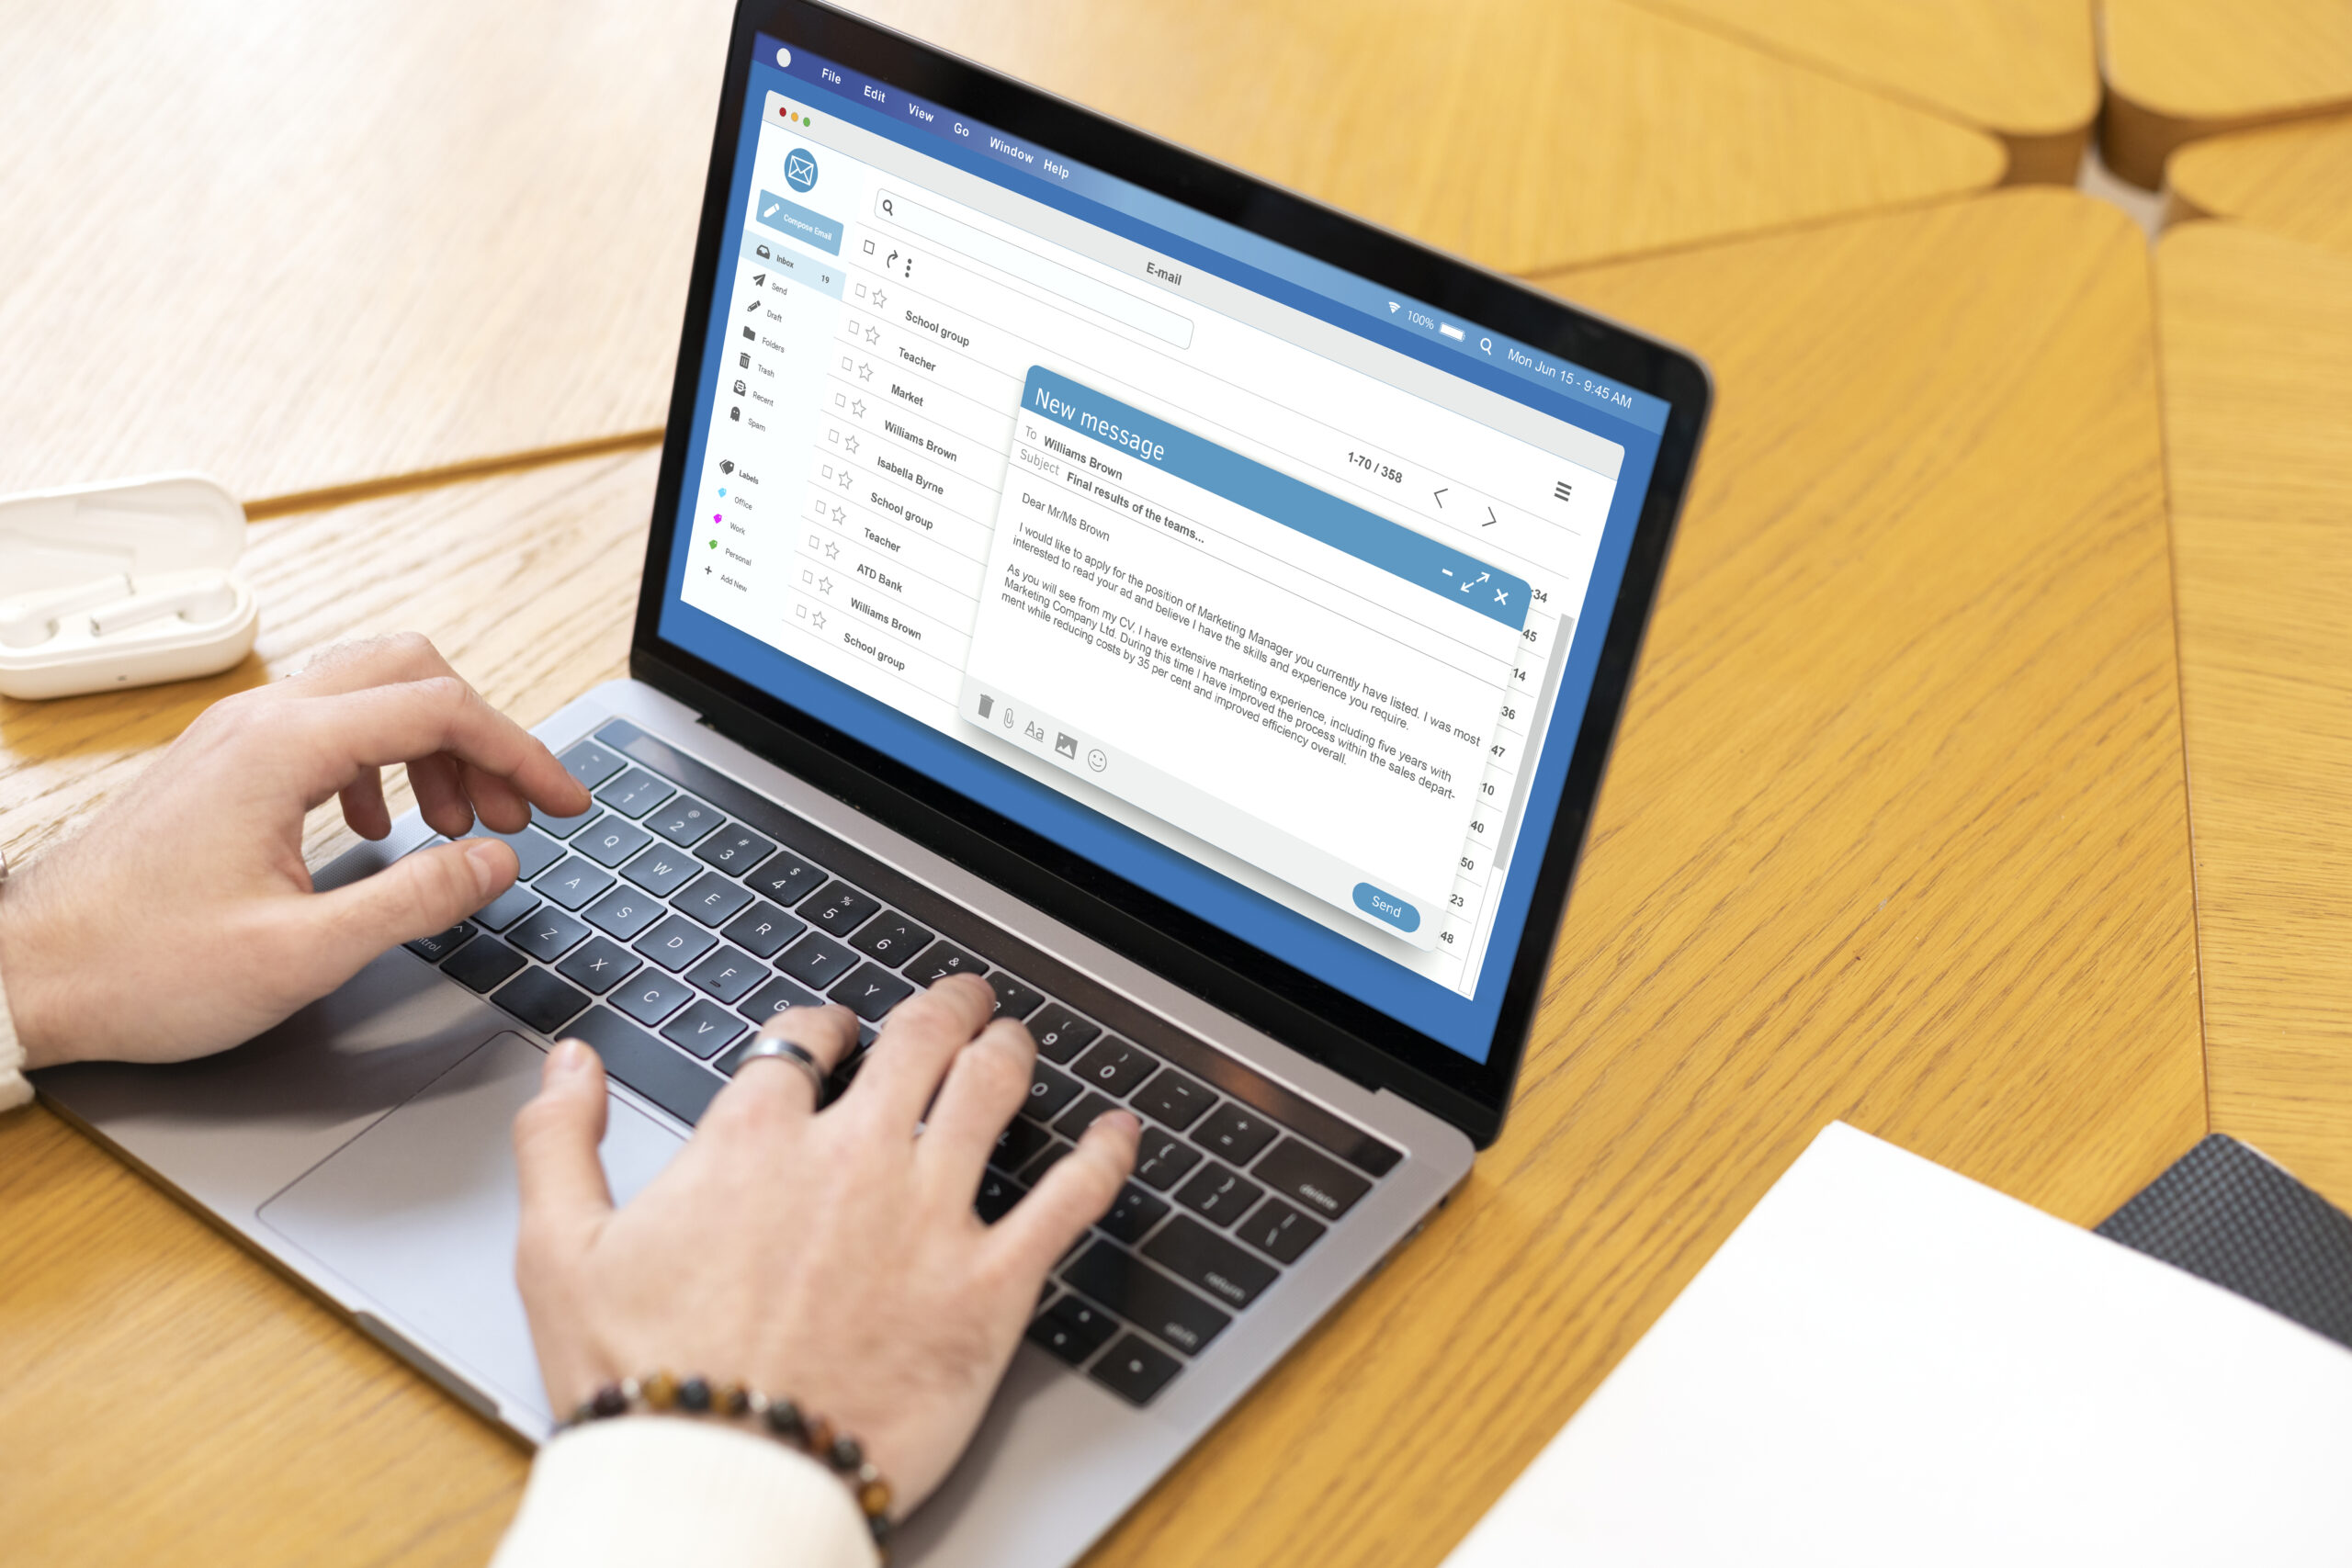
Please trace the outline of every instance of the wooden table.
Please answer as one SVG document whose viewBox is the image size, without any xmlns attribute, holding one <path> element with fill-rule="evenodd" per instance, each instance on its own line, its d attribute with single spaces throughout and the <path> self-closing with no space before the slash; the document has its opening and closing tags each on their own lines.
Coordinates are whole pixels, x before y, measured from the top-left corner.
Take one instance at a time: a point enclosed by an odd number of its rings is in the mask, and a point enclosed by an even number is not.
<svg viewBox="0 0 2352 1568">
<path fill-rule="evenodd" d="M 2260 1146 L 2339 1205 L 2352 1208 L 2352 257 L 2233 224 L 2190 223 L 2163 238 L 2156 267 L 2173 519 L 2184 725 L 2196 858 L 2208 1077 L 2213 1125 Z"/>
<path fill-rule="evenodd" d="M 2007 182 L 2073 185 L 2100 103 L 2090 0 L 1640 0 L 1659 11 L 1689 17 L 1777 53 L 1917 105 L 1998 137 L 2007 153 Z"/>
<path fill-rule="evenodd" d="M 2165 172 L 2169 221 L 2208 217 L 2238 220 L 2277 233 L 2352 254 L 2352 114 L 2214 137 L 2182 147 L 2168 162 Z"/>
<path fill-rule="evenodd" d="M 2159 187 L 2169 153 L 2193 141 L 2225 131 L 2352 107 L 2352 9 L 2337 0 L 2102 0 L 2102 72 L 2108 92 L 2099 131 L 2103 160 L 2121 177 L 2151 189 Z"/>
<path fill-rule="evenodd" d="M 1819 1126 L 1838 1116 L 2076 1222 L 2098 1219 L 2204 1131 L 2189 879 L 2146 268 L 2139 236 L 2110 209 L 2065 193 L 2018 192 L 1577 275 L 1568 292 L 1696 346 L 1719 377 L 1721 409 L 1665 590 L 1509 1128 L 1453 1202 L 1159 1487 L 1093 1557 L 1101 1563 L 1435 1562 L 1670 1300 Z M 516 1450 L 38 1109 L 0 1121 L 0 1488 L 40 1504 L 10 1509 L 13 1549 L 31 1562 L 481 1562 L 502 1528 L 525 1465 Z M 640 455 L 560 466 L 280 521 L 255 529 L 265 644 L 245 671 L 198 686 L 0 708 L 0 838 L 85 805 L 209 698 L 345 632 L 416 624 L 526 721 L 619 667 L 651 464 Z"/>
</svg>

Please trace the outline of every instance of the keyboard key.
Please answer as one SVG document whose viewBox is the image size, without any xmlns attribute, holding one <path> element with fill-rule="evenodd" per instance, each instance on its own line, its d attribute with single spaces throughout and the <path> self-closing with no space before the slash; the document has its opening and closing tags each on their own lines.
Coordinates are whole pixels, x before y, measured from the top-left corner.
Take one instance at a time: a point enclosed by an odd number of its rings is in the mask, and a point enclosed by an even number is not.
<svg viewBox="0 0 2352 1568">
<path fill-rule="evenodd" d="M 644 969 L 624 985 L 612 998 L 613 1005 L 648 1027 L 659 1024 L 696 994 L 684 982 L 657 969 Z"/>
<path fill-rule="evenodd" d="M 703 872 L 690 886 L 671 898 L 672 905 L 709 927 L 722 926 L 753 900 L 751 891 L 718 872 Z"/>
<path fill-rule="evenodd" d="M 998 1002 L 993 1016 L 1024 1020 L 1045 1001 L 1044 995 L 1000 968 L 985 976 Z"/>
<path fill-rule="evenodd" d="M 897 1003 L 913 993 L 913 987 L 876 964 L 864 964 L 828 993 L 831 998 L 847 1006 L 862 1019 L 871 1022 L 880 1021 Z"/>
<path fill-rule="evenodd" d="M 634 942 L 638 951 L 673 972 L 682 971 L 699 959 L 717 943 L 716 935 L 683 916 L 673 914 L 665 918 Z"/>
<path fill-rule="evenodd" d="M 610 874 L 578 856 L 571 856 L 537 880 L 534 885 L 536 891 L 544 898 L 564 909 L 576 910 L 614 885 L 614 878 Z"/>
<path fill-rule="evenodd" d="M 867 922 L 847 940 L 851 945 L 888 968 L 896 968 L 922 951 L 933 940 L 932 933 L 896 911 L 885 910 Z"/>
<path fill-rule="evenodd" d="M 642 966 L 639 960 L 626 949 L 600 935 L 589 941 L 558 965 L 558 973 L 592 994 L 601 996 Z"/>
<path fill-rule="evenodd" d="M 732 875 L 741 875 L 750 871 L 776 849 L 775 842 L 738 824 L 730 824 L 709 837 L 695 850 L 696 858 Z"/>
<path fill-rule="evenodd" d="M 1106 1037 L 1089 1049 L 1072 1066 L 1072 1073 L 1087 1087 L 1114 1099 L 1123 1099 L 1149 1077 L 1159 1066 L 1156 1059 L 1117 1036 Z"/>
<path fill-rule="evenodd" d="M 1193 1140 L 1237 1167 L 1246 1167 L 1279 1134 L 1280 1129 L 1260 1114 L 1228 1100 L 1220 1105 L 1191 1131 Z"/>
<path fill-rule="evenodd" d="M 1170 1203 L 1131 1182 L 1125 1185 L 1111 1208 L 1097 1224 L 1109 1235 L 1131 1245 L 1141 1241 L 1170 1212 Z"/>
<path fill-rule="evenodd" d="M 465 945 L 442 965 L 444 972 L 477 992 L 486 993 L 525 966 L 525 958 L 501 942 L 479 940 Z"/>
<path fill-rule="evenodd" d="M 675 794 L 674 787 L 641 768 L 631 767 L 595 792 L 597 798 L 613 810 L 628 818 L 639 818 Z"/>
<path fill-rule="evenodd" d="M 1135 1109 L 1180 1132 L 1200 1118 L 1216 1100 L 1216 1094 L 1205 1086 L 1171 1067 L 1163 1069 L 1132 1098 Z"/>
<path fill-rule="evenodd" d="M 617 817 L 608 814 L 585 832 L 572 840 L 572 850 L 606 868 L 616 868 L 650 842 L 652 837 L 644 829 Z"/>
<path fill-rule="evenodd" d="M 496 932 L 503 932 L 537 906 L 538 898 L 527 887 L 518 883 L 476 912 L 473 919 L 481 928 Z"/>
<path fill-rule="evenodd" d="M 689 1125 L 696 1122 L 725 1081 L 605 1008 L 598 1007 L 578 1021 L 570 1032 L 597 1051 L 613 1077 Z"/>
<path fill-rule="evenodd" d="M 1179 1215 L 1141 1248 L 1144 1255 L 1231 1309 L 1246 1308 L 1280 1276 L 1277 1269 L 1187 1216 Z"/>
<path fill-rule="evenodd" d="M 1117 1332 L 1117 1325 L 1104 1313 L 1075 1296 L 1066 1294 L 1031 1323 L 1026 1337 L 1074 1367 L 1082 1363 Z"/>
<path fill-rule="evenodd" d="M 569 817 L 555 818 L 535 805 L 531 809 L 531 819 L 534 826 L 558 840 L 567 839 L 595 819 L 602 812 L 593 802 L 585 811 Z"/>
<path fill-rule="evenodd" d="M 815 928 L 837 938 L 847 937 L 880 908 L 878 901 L 868 895 L 836 879 L 799 907 L 797 912 Z"/>
<path fill-rule="evenodd" d="M 461 921 L 446 931 L 402 944 L 411 952 L 428 962 L 436 963 L 451 954 L 478 934 L 479 928 L 470 922 Z"/>
<path fill-rule="evenodd" d="M 586 925 L 551 907 L 542 906 L 530 919 L 519 923 L 507 933 L 507 940 L 542 962 L 553 964 L 589 934 Z"/>
<path fill-rule="evenodd" d="M 812 931 L 775 961 L 780 970 L 814 989 L 827 989 L 854 967 L 858 960 L 849 950 Z"/>
<path fill-rule="evenodd" d="M 1147 1405 L 1182 1369 L 1181 1362 L 1135 1335 L 1125 1335 L 1089 1371 L 1091 1378 L 1138 1406 Z"/>
<path fill-rule="evenodd" d="M 758 894 L 788 909 L 826 883 L 828 875 L 822 869 L 788 850 L 780 850 L 747 875 L 746 880 Z"/>
<path fill-rule="evenodd" d="M 1101 1095 L 1089 1091 L 1055 1121 L 1055 1130 L 1074 1140 L 1082 1135 L 1097 1117 L 1114 1107 L 1114 1102 Z"/>
<path fill-rule="evenodd" d="M 1327 1227 L 1275 1197 L 1268 1197 L 1236 1230 L 1240 1239 L 1285 1265 L 1295 1263 L 1325 1232 Z"/>
<path fill-rule="evenodd" d="M 1204 1157 L 1198 1151 L 1164 1129 L 1146 1123 L 1138 1152 L 1135 1178 L 1158 1191 L 1168 1191 Z"/>
<path fill-rule="evenodd" d="M 1155 1337 L 1189 1354 L 1198 1354 L 1231 1320 L 1229 1314 L 1142 1263 L 1110 1241 L 1095 1240 L 1061 1272 L 1064 1283 Z"/>
<path fill-rule="evenodd" d="M 1020 1181 L 1034 1188 L 1055 1165 L 1072 1152 L 1073 1145 L 1057 1138 L 1014 1174 Z"/>
<path fill-rule="evenodd" d="M 1000 1134 L 989 1156 L 989 1164 L 1001 1170 L 1016 1171 L 1054 1142 L 1050 1134 L 1032 1123 L 1016 1118 Z"/>
<path fill-rule="evenodd" d="M 749 1031 L 747 1025 L 718 1004 L 707 999 L 697 999 L 661 1030 L 662 1036 L 701 1058 L 707 1059 Z"/>
<path fill-rule="evenodd" d="M 976 1208 L 983 1223 L 992 1224 L 1011 1212 L 1026 1190 L 1008 1176 L 994 1170 L 984 1171 L 976 1200 Z"/>
<path fill-rule="evenodd" d="M 1102 1032 L 1096 1024 L 1058 1003 L 1049 1005 L 1029 1021 L 1029 1028 L 1042 1055 L 1055 1063 L 1069 1063 L 1076 1054 Z"/>
<path fill-rule="evenodd" d="M 589 922 L 614 938 L 625 942 L 632 941 L 667 910 L 657 897 L 624 884 L 605 895 L 583 911 Z"/>
<path fill-rule="evenodd" d="M 1229 1225 L 1255 1205 L 1264 1194 L 1262 1188 L 1212 1160 L 1177 1190 L 1176 1199 L 1219 1225 Z"/>
<path fill-rule="evenodd" d="M 1041 1059 L 1035 1065 L 1028 1098 L 1019 1113 L 1041 1123 L 1049 1122 L 1079 1095 L 1080 1087 L 1075 1080 Z"/>
<path fill-rule="evenodd" d="M 777 977 L 769 980 L 737 1010 L 756 1025 L 795 1007 L 822 1007 L 824 1003 L 821 998 L 788 978 Z"/>
<path fill-rule="evenodd" d="M 772 904 L 761 899 L 735 918 L 722 931 L 723 936 L 763 960 L 771 957 L 805 929 L 804 923 Z"/>
<path fill-rule="evenodd" d="M 716 808 L 681 794 L 646 817 L 645 826 L 661 837 L 680 847 L 690 847 L 726 823 L 726 818 Z"/>
<path fill-rule="evenodd" d="M 544 969 L 527 968 L 492 996 L 492 1000 L 532 1028 L 551 1036 L 590 1004 L 591 998 Z"/>
<path fill-rule="evenodd" d="M 1286 1137 L 1255 1167 L 1253 1174 L 1273 1190 L 1301 1204 L 1309 1213 L 1331 1220 L 1346 1213 L 1371 1188 L 1371 1182 L 1295 1137 Z"/>
<path fill-rule="evenodd" d="M 750 955 L 729 946 L 720 945 L 686 973 L 687 981 L 731 1007 L 770 976 L 767 969 Z"/>
<path fill-rule="evenodd" d="M 584 786 L 593 789 L 624 767 L 623 759 L 594 740 L 582 739 L 559 758 L 565 768 Z"/>
<path fill-rule="evenodd" d="M 479 823 L 467 837 L 494 839 L 505 843 L 515 852 L 519 864 L 518 880 L 530 882 L 564 855 L 561 847 L 545 835 L 527 829 L 520 832 L 510 834 L 494 832 Z"/>
<path fill-rule="evenodd" d="M 920 986 L 928 987 L 954 973 L 983 973 L 987 967 L 984 961 L 948 942 L 942 940 L 933 943 L 903 969 L 906 976 Z"/>
<path fill-rule="evenodd" d="M 657 844 L 642 852 L 623 868 L 622 874 L 631 882 L 659 897 L 666 897 L 701 873 L 702 868 L 690 857 L 666 845 Z"/>
</svg>

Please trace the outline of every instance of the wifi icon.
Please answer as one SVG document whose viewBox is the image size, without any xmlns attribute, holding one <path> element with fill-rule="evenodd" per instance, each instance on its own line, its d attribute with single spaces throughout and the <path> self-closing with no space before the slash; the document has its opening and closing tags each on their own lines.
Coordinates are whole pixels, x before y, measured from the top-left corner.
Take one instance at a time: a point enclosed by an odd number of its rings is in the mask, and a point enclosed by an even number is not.
<svg viewBox="0 0 2352 1568">
<path fill-rule="evenodd" d="M 1400 308 L 1399 303 L 1392 300 L 1388 302 L 1388 308 L 1392 314 L 1396 312 Z"/>
</svg>

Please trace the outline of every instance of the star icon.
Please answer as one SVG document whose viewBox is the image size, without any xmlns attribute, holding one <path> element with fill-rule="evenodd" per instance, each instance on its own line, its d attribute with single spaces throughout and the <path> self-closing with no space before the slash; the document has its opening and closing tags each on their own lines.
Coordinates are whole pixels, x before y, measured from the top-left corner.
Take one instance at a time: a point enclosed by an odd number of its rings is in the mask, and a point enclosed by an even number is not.
<svg viewBox="0 0 2352 1568">
<path fill-rule="evenodd" d="M 861 380 L 870 380 L 872 376 L 872 367 L 869 362 L 861 362 L 858 371 Z"/>
<path fill-rule="evenodd" d="M 853 435 L 847 439 L 844 444 L 845 451 L 851 455 L 854 455 L 859 447 L 857 438 Z"/>
<path fill-rule="evenodd" d="M 862 417 L 866 409 L 861 398 L 853 404 L 850 411 L 855 416 Z"/>
<path fill-rule="evenodd" d="M 837 505 L 832 508 L 831 516 L 833 522 L 838 525 L 845 522 L 845 510 L 842 507 Z"/>
<path fill-rule="evenodd" d="M 877 309 L 887 309 L 887 295 L 883 290 L 876 288 L 872 295 L 873 305 Z"/>
<path fill-rule="evenodd" d="M 848 471 L 844 470 L 838 476 L 837 484 L 845 491 L 850 488 L 851 477 Z"/>
<path fill-rule="evenodd" d="M 819 612 L 812 617 L 811 622 L 813 628 L 821 631 L 825 625 L 825 617 L 822 612 Z"/>
<path fill-rule="evenodd" d="M 831 560 L 837 560 L 839 557 L 839 547 L 837 543 L 828 542 L 825 547 L 827 558 Z"/>
<path fill-rule="evenodd" d="M 879 329 L 869 325 L 865 333 L 865 338 L 869 344 L 878 344 Z"/>
<path fill-rule="evenodd" d="M 829 594 L 833 585 L 832 581 L 829 575 L 819 581 L 817 585 L 820 592 Z"/>
</svg>

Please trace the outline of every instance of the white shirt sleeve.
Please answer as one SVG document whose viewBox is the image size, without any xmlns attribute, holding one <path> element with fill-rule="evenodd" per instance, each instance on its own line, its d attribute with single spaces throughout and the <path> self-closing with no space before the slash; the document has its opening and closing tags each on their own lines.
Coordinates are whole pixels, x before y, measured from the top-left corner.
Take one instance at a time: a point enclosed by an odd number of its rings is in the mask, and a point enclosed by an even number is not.
<svg viewBox="0 0 2352 1568">
<path fill-rule="evenodd" d="M 520 1507 L 493 1561 L 493 1568 L 616 1568 L 652 1562 L 695 1563 L 704 1568 L 877 1568 L 879 1558 L 847 1484 L 818 1461 L 753 1433 L 690 1418 L 631 1416 L 591 1423 L 560 1435 L 540 1449 Z"/>
<path fill-rule="evenodd" d="M 4 975 L 0 975 L 0 1111 L 10 1110 L 32 1100 L 32 1089 L 22 1074 L 23 1054 L 9 1009 Z"/>
</svg>

